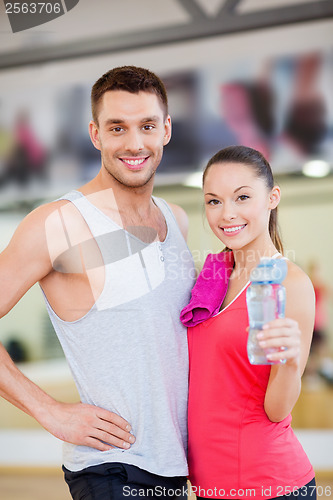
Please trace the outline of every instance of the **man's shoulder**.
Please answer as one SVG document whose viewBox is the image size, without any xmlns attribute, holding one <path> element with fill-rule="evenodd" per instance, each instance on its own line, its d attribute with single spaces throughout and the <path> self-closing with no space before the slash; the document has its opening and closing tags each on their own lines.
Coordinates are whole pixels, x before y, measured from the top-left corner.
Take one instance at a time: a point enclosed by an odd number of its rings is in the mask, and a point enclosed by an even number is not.
<svg viewBox="0 0 333 500">
<path fill-rule="evenodd" d="M 25 239 L 34 240 L 46 239 L 48 245 L 52 242 L 53 244 L 60 239 L 71 239 L 81 232 L 88 232 L 86 223 L 81 214 L 69 200 L 65 199 L 60 199 L 48 202 L 39 206 L 30 212 L 22 221 L 18 229 L 19 234 Z"/>
<path fill-rule="evenodd" d="M 32 226 L 37 228 L 41 228 L 45 227 L 45 223 L 48 219 L 52 218 L 52 215 L 58 212 L 64 206 L 69 203 L 67 200 L 59 200 L 55 201 L 49 202 L 40 205 L 36 208 L 26 215 L 21 224 L 25 227 L 30 227 Z"/>
<path fill-rule="evenodd" d="M 189 221 L 188 223 L 188 217 L 184 209 L 178 205 L 171 203 L 167 202 L 167 203 L 171 210 L 174 216 L 183 235 L 186 241 L 186 238 L 187 240 Z"/>
</svg>

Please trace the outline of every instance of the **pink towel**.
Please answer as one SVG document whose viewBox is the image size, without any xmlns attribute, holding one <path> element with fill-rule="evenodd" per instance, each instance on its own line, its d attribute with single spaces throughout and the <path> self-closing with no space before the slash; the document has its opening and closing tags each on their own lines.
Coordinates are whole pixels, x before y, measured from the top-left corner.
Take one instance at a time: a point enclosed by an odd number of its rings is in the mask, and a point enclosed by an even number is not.
<svg viewBox="0 0 333 500">
<path fill-rule="evenodd" d="M 218 312 L 225 297 L 228 286 L 229 279 L 233 268 L 234 260 L 232 251 L 227 251 L 216 254 L 209 254 L 206 259 L 202 270 L 200 273 L 191 293 L 191 299 L 189 303 L 181 312 L 180 318 L 183 324 L 187 327 L 195 326 L 209 318 Z"/>
</svg>

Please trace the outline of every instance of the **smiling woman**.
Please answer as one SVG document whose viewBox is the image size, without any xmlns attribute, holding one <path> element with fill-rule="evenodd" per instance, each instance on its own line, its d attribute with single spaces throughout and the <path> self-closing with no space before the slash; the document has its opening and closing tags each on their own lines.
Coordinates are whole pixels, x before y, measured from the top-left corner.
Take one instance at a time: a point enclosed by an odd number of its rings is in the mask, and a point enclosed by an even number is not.
<svg viewBox="0 0 333 500">
<path fill-rule="evenodd" d="M 209 206 L 219 206 L 218 213 L 221 217 L 221 210 L 223 210 L 223 225 L 217 233 L 211 225 L 212 230 L 217 236 L 221 230 L 226 234 L 231 236 L 237 234 L 247 226 L 246 220 L 240 220 L 243 207 L 247 216 L 249 216 L 249 210 L 254 210 L 253 216 L 258 219 L 259 215 L 265 216 L 262 209 L 269 194 L 268 218 L 269 235 L 279 252 L 283 252 L 282 244 L 277 225 L 277 207 L 280 200 L 280 188 L 275 185 L 271 169 L 265 158 L 253 149 L 241 147 L 234 148 L 230 147 L 225 149 L 214 155 L 208 163 L 204 172 L 203 179 L 205 195 L 206 213 L 209 222 L 214 217 L 214 213 Z M 220 187 L 225 186 L 230 190 L 220 193 L 228 197 L 224 200 L 218 198 L 212 191 L 216 192 L 215 180 Z M 234 224 L 237 210 L 240 210 L 237 222 L 242 224 Z M 214 176 L 211 172 L 212 167 L 220 170 Z"/>
<path fill-rule="evenodd" d="M 205 179 L 205 198 L 207 219 L 213 231 L 228 247 L 233 237 L 232 248 L 245 248 L 249 242 L 251 246 L 268 245 L 270 236 L 264 230 L 268 225 L 271 210 L 276 207 L 280 197 L 278 187 L 274 186 L 271 192 L 267 189 L 264 179 L 256 177 L 256 172 L 244 165 L 235 164 L 229 163 L 218 163 L 210 167 Z M 218 196 L 211 193 L 214 188 Z M 243 237 L 235 239 L 241 233 Z M 245 179 L 247 185 L 242 185 Z"/>
<path fill-rule="evenodd" d="M 254 366 L 249 363 L 246 350 L 248 321 L 246 295 L 250 274 L 262 257 L 281 257 L 282 245 L 277 229 L 276 212 L 280 199 L 280 189 L 274 182 L 269 164 L 258 151 L 242 146 L 233 146 L 221 150 L 209 161 L 204 174 L 204 190 L 206 214 L 211 230 L 225 246 L 230 266 L 225 266 L 225 275 L 221 276 L 221 289 L 227 282 L 227 290 L 223 301 L 211 316 L 188 329 L 190 365 L 188 420 L 190 481 L 201 498 L 235 498 L 235 492 L 253 491 L 256 498 L 282 498 L 292 491 L 309 499 L 315 497 L 314 470 L 290 426 L 292 410 L 299 396 L 302 376 L 309 352 L 313 327 L 314 311 L 314 295 L 310 280 L 300 268 L 288 260 L 288 274 L 283 283 L 287 291 L 286 318 L 274 320 L 264 325 L 258 336 L 260 346 L 266 349 L 277 348 L 276 353 L 266 355 L 272 363 L 284 359 L 284 364 Z M 212 284 L 202 274 L 198 279 L 209 296 Z"/>
</svg>

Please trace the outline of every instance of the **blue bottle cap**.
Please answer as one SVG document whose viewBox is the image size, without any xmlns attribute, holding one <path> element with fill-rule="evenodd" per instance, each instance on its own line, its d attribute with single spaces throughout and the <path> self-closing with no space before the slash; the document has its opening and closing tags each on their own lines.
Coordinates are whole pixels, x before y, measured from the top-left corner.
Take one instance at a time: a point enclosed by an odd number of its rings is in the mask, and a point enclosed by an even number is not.
<svg viewBox="0 0 333 500">
<path fill-rule="evenodd" d="M 285 258 L 274 259 L 265 257 L 261 258 L 260 262 L 256 268 L 251 271 L 250 278 L 251 282 L 256 283 L 268 283 L 281 284 L 285 278 L 287 274 L 287 263 Z"/>
</svg>

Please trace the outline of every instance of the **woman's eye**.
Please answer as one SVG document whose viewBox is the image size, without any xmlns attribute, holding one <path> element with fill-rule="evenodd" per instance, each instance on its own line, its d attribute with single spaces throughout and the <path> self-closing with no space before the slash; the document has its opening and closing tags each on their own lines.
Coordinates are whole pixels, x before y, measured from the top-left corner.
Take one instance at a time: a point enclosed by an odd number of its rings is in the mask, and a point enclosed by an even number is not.
<svg viewBox="0 0 333 500">
<path fill-rule="evenodd" d="M 206 203 L 209 205 L 216 205 L 220 203 L 219 200 L 215 199 L 211 199 L 213 200 L 210 200 Z"/>
<path fill-rule="evenodd" d="M 237 198 L 242 201 L 243 201 L 250 198 L 249 197 L 248 195 L 241 195 Z"/>
</svg>

